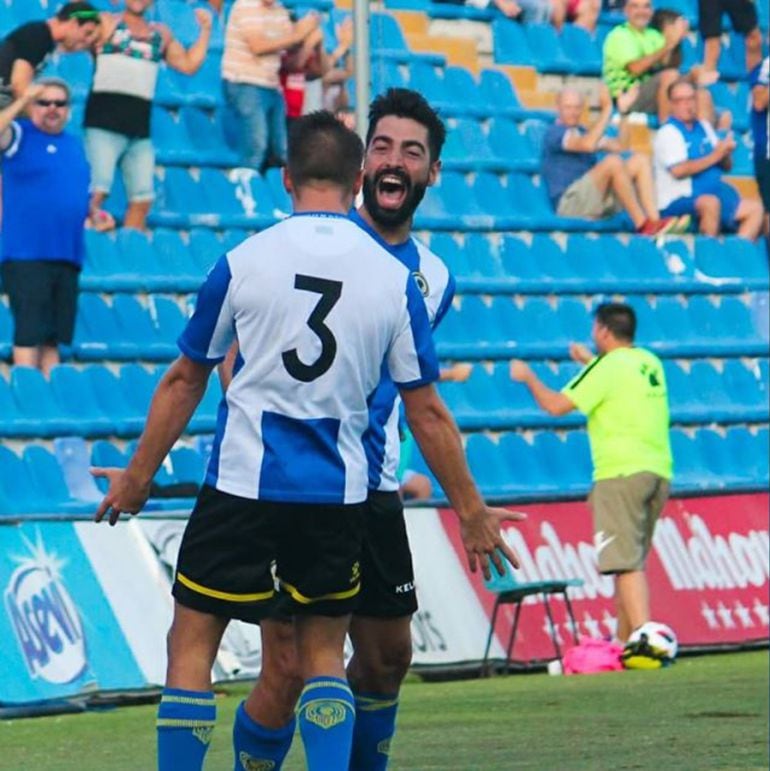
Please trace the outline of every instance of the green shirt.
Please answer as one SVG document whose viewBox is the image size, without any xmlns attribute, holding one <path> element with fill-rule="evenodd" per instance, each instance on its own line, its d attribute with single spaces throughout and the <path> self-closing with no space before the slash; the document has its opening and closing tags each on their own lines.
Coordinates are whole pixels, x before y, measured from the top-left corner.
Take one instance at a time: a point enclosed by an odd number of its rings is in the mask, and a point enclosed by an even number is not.
<svg viewBox="0 0 770 771">
<path fill-rule="evenodd" d="M 634 347 L 620 347 L 593 360 L 561 390 L 588 419 L 588 432 L 594 468 L 594 480 L 625 476 L 644 471 L 655 473 L 667 479 L 672 477 L 672 460 L 669 437 L 669 413 L 666 382 L 662 363 L 655 355 L 645 349 Z"/>
<path fill-rule="evenodd" d="M 628 63 L 657 52 L 665 46 L 665 38 L 658 30 L 648 27 L 641 31 L 631 26 L 626 22 L 614 28 L 606 37 L 603 48 L 603 78 L 613 98 L 625 91 L 633 85 L 649 78 L 653 73 L 649 72 L 637 77 L 631 74 L 627 68 Z"/>
</svg>

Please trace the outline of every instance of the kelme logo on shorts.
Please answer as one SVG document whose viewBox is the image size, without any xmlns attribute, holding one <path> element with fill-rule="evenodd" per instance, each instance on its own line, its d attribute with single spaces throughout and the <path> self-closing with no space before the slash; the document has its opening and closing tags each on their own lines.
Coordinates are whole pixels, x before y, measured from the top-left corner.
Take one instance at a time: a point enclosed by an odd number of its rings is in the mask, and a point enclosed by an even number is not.
<svg viewBox="0 0 770 771">
<path fill-rule="evenodd" d="M 276 767 L 275 762 L 269 759 L 261 759 L 255 758 L 244 751 L 239 752 L 239 760 L 241 767 L 244 771 L 273 771 Z"/>
<path fill-rule="evenodd" d="M 324 729 L 329 729 L 345 721 L 347 706 L 344 701 L 326 699 L 311 702 L 306 706 L 305 711 L 306 717 L 308 721 Z"/>
</svg>

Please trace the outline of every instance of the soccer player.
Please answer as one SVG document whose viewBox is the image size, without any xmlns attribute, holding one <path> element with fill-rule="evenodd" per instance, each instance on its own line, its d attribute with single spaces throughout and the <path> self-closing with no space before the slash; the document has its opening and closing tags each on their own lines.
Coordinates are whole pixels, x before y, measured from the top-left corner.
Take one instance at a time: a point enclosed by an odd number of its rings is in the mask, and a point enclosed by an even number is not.
<svg viewBox="0 0 770 771">
<path fill-rule="evenodd" d="M 593 340 L 599 355 L 595 357 L 584 345 L 570 346 L 571 357 L 586 366 L 558 393 L 542 383 L 526 363 L 516 360 L 511 363 L 511 378 L 527 386 L 542 409 L 554 416 L 563 415 L 577 409 L 588 417 L 587 427 L 594 469 L 594 483 L 589 499 L 594 521 L 596 549 L 599 571 L 614 578 L 619 640 L 626 643 L 631 632 L 650 620 L 649 595 L 645 566 L 656 522 L 668 498 L 672 474 L 667 387 L 662 363 L 652 352 L 635 346 L 636 316 L 631 306 L 619 303 L 605 303 L 596 308 L 593 327 Z"/>
<path fill-rule="evenodd" d="M 398 386 L 413 434 L 458 514 L 471 569 L 490 574 L 490 560 L 500 569 L 499 548 L 514 565 L 517 559 L 500 535 L 500 521 L 511 517 L 507 511 L 485 507 L 469 474 L 458 431 L 432 385 L 438 372 L 425 305 L 410 272 L 346 216 L 361 183 L 361 141 L 329 113 L 315 113 L 298 120 L 291 133 L 285 183 L 293 199 L 295 216 L 245 241 L 218 261 L 201 287 L 195 312 L 178 342 L 182 353 L 156 389 L 140 444 L 126 469 L 94 469 L 95 475 L 108 478 L 111 485 L 95 516 L 116 523 L 122 512 L 136 513 L 145 505 L 153 475 L 179 436 L 203 395 L 210 373 L 237 340 L 239 350 L 235 373 L 223 400 L 209 469 L 183 538 L 174 586 L 175 610 L 168 641 L 168 673 L 158 717 L 158 759 L 160 771 L 201 769 L 216 715 L 209 673 L 229 618 L 255 622 L 267 617 L 292 617 L 302 683 L 298 720 L 310 771 L 348 769 L 356 705 L 344 675 L 343 644 L 360 588 L 359 573 L 369 466 L 362 438 L 368 422 L 367 402 L 385 366 Z M 270 568 L 275 561 L 277 591 Z"/>
<path fill-rule="evenodd" d="M 387 371 L 369 401 L 370 424 L 364 438 L 369 464 L 369 484 L 361 566 L 362 590 L 349 628 L 354 654 L 347 671 L 357 706 L 351 765 L 353 771 L 386 769 L 395 728 L 399 690 L 411 662 L 412 650 L 410 620 L 417 607 L 413 570 L 397 476 L 400 449 L 398 391 Z M 350 217 L 413 273 L 423 296 L 430 321 L 434 330 L 449 308 L 454 294 L 454 280 L 440 258 L 410 236 L 414 212 L 440 171 L 440 155 L 445 139 L 444 123 L 421 95 L 409 89 L 391 89 L 371 103 L 364 168 L 363 203 Z M 256 762 L 272 762 L 278 770 L 292 745 L 294 708 L 302 687 L 290 620 L 272 619 L 261 623 L 263 660 L 260 677 L 251 694 L 240 708 L 234 734 L 235 756 L 244 754 Z"/>
</svg>

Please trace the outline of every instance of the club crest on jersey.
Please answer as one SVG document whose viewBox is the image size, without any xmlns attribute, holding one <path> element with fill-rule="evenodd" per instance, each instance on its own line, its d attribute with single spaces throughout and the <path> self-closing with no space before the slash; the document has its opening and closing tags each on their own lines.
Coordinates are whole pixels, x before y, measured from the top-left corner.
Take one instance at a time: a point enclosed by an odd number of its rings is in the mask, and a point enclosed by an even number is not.
<svg viewBox="0 0 770 771">
<path fill-rule="evenodd" d="M 54 553 L 47 550 L 38 531 L 35 543 L 21 536 L 29 551 L 28 555 L 10 557 L 19 564 L 9 580 L 4 593 L 5 608 L 29 675 L 34 679 L 40 678 L 51 683 L 62 684 L 74 681 L 83 673 L 87 666 L 86 647 L 82 622 L 77 608 L 63 581 L 62 569 L 67 562 Z"/>
<path fill-rule="evenodd" d="M 347 706 L 343 701 L 325 699 L 311 702 L 306 706 L 305 713 L 308 721 L 318 726 L 323 729 L 329 729 L 345 721 Z"/>
<path fill-rule="evenodd" d="M 259 759 L 253 757 L 244 751 L 239 752 L 239 761 L 241 766 L 244 771 L 272 771 L 277 767 L 274 761 L 267 759 Z"/>
<path fill-rule="evenodd" d="M 419 289 L 424 297 L 429 297 L 430 288 L 427 280 L 423 273 L 419 271 L 414 271 L 412 275 Z"/>
</svg>

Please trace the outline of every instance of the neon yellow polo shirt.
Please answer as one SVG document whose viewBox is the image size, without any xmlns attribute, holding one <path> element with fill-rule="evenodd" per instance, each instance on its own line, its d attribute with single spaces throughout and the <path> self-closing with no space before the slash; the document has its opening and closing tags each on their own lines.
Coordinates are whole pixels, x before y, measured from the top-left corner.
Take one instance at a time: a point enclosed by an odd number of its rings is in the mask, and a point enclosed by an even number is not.
<svg viewBox="0 0 770 771">
<path fill-rule="evenodd" d="M 588 419 L 588 432 L 594 469 L 593 480 L 624 476 L 644 471 L 655 473 L 667 479 L 672 477 L 672 459 L 669 436 L 669 414 L 667 390 L 663 367 L 659 358 L 645 349 L 634 347 L 620 347 L 593 360 L 561 390 Z"/>
<path fill-rule="evenodd" d="M 616 27 L 608 34 L 603 47 L 603 78 L 613 98 L 625 91 L 633 84 L 647 80 L 653 73 L 648 72 L 639 77 L 634 76 L 627 70 L 627 65 L 631 62 L 657 52 L 665 46 L 665 38 L 658 30 L 648 27 L 643 30 L 639 30 L 631 26 L 627 22 Z"/>
</svg>

